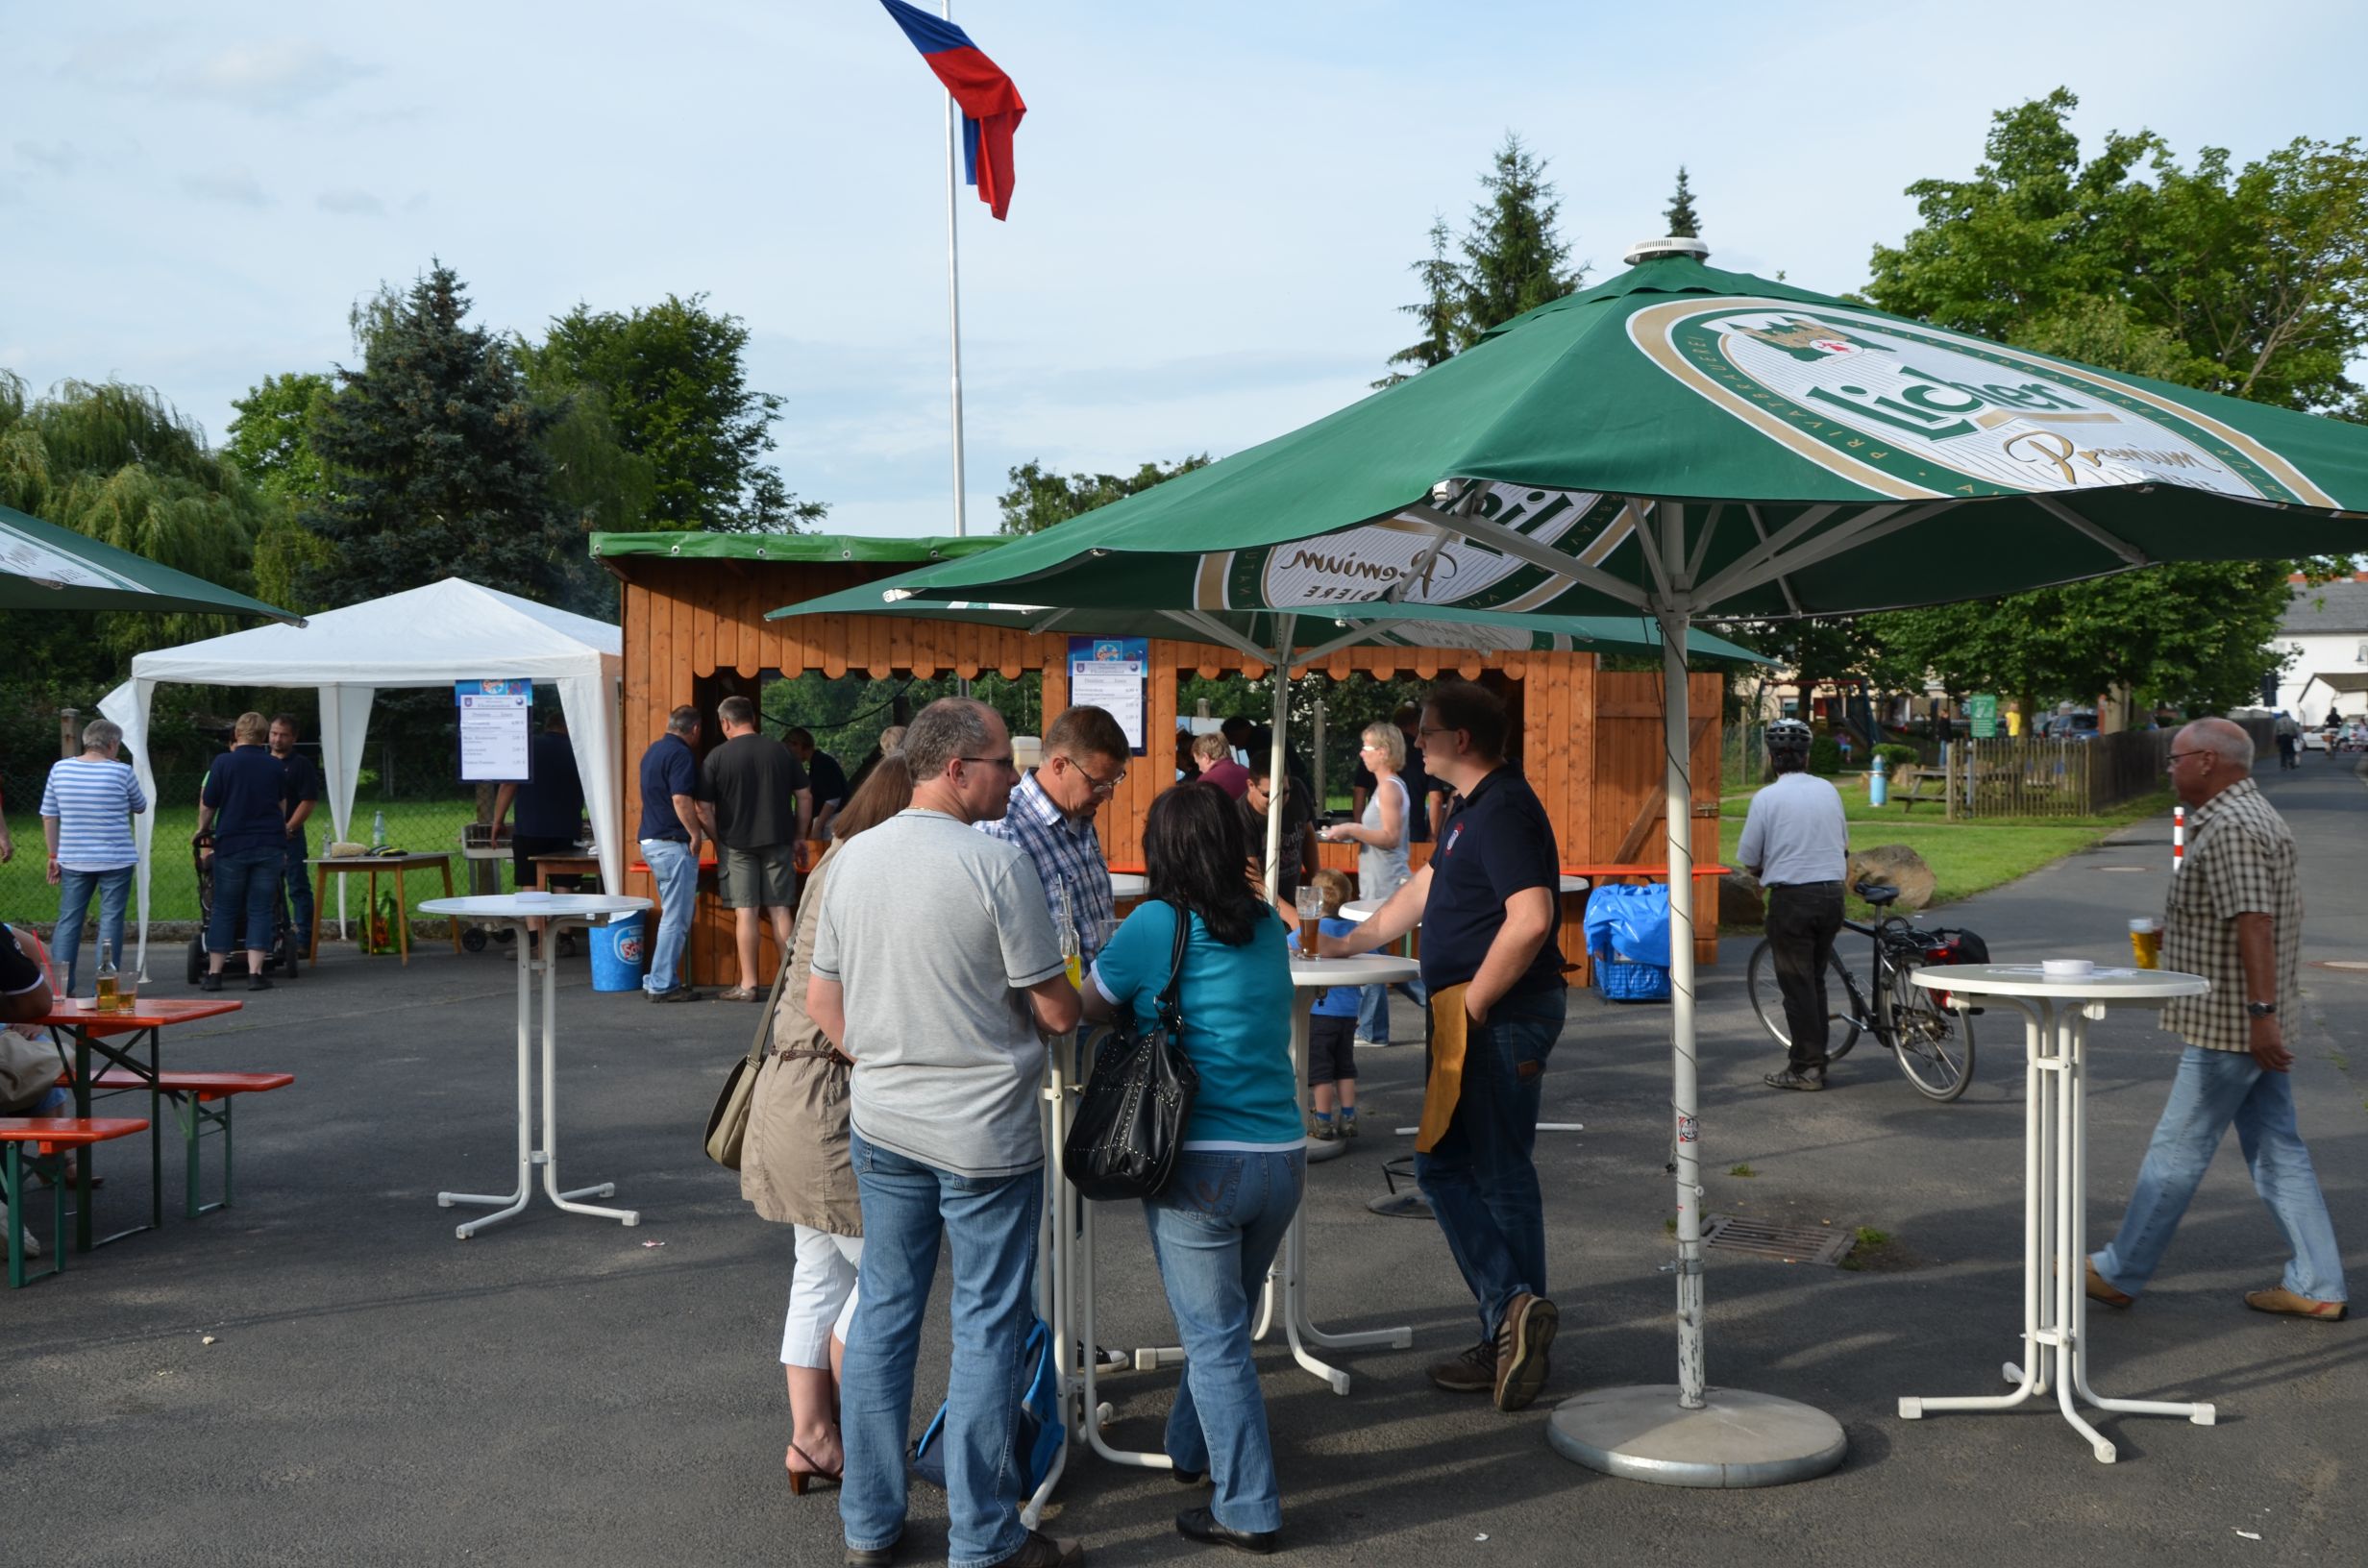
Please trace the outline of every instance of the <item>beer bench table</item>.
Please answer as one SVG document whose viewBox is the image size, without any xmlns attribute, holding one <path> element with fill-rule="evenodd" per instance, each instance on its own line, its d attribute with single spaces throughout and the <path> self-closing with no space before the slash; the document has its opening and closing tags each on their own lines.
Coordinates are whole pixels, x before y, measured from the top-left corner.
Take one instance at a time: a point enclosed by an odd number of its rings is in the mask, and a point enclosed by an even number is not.
<svg viewBox="0 0 2368 1568">
<path fill-rule="evenodd" d="M 360 872 L 368 874 L 367 903 L 363 912 L 364 931 L 375 915 L 380 870 L 392 870 L 399 917 L 395 922 L 398 947 L 403 965 L 408 963 L 408 914 L 404 876 L 407 869 L 437 869 L 441 873 L 445 897 L 454 894 L 449 852 L 408 852 L 400 854 L 315 857 L 308 862 L 315 868 L 314 914 L 306 962 L 317 963 L 321 922 L 328 904 L 327 883 L 332 871 L 343 878 Z M 462 952 L 460 921 L 451 921 L 451 938 L 456 954 Z"/>
<path fill-rule="evenodd" d="M 139 996 L 132 1013 L 100 1014 L 68 1001 L 55 1005 L 37 1024 L 66 1031 L 72 1041 L 72 1088 L 76 1118 L 90 1118 L 92 1091 L 100 1087 L 100 1075 L 92 1073 L 91 1059 L 95 1053 L 110 1066 L 105 1075 L 126 1089 L 148 1088 L 153 1094 L 161 1091 L 160 1039 L 165 1027 L 235 1013 L 244 1007 L 240 1001 L 213 998 L 170 999 Z M 152 1171 L 150 1222 L 94 1240 L 91 1235 L 93 1158 L 80 1160 L 74 1249 L 81 1252 L 162 1225 L 160 1129 L 152 1115 L 148 1126 Z M 146 1044 L 145 1061 L 139 1056 L 142 1042 Z"/>
<path fill-rule="evenodd" d="M 52 1192 L 54 1262 L 40 1278 L 65 1270 L 63 1155 L 70 1151 L 150 1129 L 149 1121 L 124 1118 L 0 1117 L 0 1203 L 7 1207 L 7 1243 L 9 1285 L 17 1289 L 29 1283 L 24 1264 L 27 1254 L 24 1226 L 27 1192 L 25 1179 L 27 1164 L 47 1177 Z"/>
</svg>

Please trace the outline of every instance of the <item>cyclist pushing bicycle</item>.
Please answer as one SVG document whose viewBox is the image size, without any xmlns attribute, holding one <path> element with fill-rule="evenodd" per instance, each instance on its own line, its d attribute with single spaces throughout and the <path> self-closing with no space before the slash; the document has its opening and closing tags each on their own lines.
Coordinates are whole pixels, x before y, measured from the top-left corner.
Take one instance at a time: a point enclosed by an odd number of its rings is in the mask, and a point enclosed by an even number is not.
<svg viewBox="0 0 2368 1568">
<path fill-rule="evenodd" d="M 1770 1088 L 1812 1092 L 1825 1088 L 1829 1038 L 1826 974 L 1843 920 L 1848 828 L 1841 796 L 1833 785 L 1808 772 L 1813 733 L 1804 722 L 1786 718 L 1768 725 L 1765 743 L 1774 780 L 1752 797 L 1738 852 L 1739 861 L 1763 884 L 1766 896 L 1765 933 L 1783 1000 L 1788 1044 L 1788 1065 L 1763 1079 Z"/>
</svg>

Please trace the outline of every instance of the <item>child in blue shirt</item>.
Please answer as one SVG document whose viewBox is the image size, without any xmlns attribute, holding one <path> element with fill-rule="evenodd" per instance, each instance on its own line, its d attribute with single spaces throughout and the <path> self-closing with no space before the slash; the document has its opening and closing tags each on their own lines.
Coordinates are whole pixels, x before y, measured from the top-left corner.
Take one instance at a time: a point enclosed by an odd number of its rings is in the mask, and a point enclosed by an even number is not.
<svg viewBox="0 0 2368 1568">
<path fill-rule="evenodd" d="M 1354 1031 L 1361 990 L 1353 986 L 1331 986 L 1319 992 L 1312 1010 L 1308 1068 L 1315 1116 L 1314 1139 L 1324 1141 L 1358 1137 Z M 1324 917 L 1318 927 L 1322 935 L 1344 936 L 1355 930 L 1355 923 L 1339 916 L 1341 907 L 1354 890 L 1348 876 L 1327 868 L 1315 872 L 1310 883 L 1321 891 Z M 1296 927 L 1291 940 L 1296 951 Z"/>
</svg>

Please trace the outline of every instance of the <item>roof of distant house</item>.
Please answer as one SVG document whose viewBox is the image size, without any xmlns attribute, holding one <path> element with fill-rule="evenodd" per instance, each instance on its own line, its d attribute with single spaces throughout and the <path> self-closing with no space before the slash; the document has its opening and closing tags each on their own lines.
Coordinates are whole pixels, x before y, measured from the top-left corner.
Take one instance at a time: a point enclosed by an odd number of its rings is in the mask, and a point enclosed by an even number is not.
<svg viewBox="0 0 2368 1568">
<path fill-rule="evenodd" d="M 2368 631 L 2368 579 L 2356 578 L 2313 585 L 2297 585 L 2282 621 L 2282 631 L 2287 635 L 2334 634 Z"/>
</svg>

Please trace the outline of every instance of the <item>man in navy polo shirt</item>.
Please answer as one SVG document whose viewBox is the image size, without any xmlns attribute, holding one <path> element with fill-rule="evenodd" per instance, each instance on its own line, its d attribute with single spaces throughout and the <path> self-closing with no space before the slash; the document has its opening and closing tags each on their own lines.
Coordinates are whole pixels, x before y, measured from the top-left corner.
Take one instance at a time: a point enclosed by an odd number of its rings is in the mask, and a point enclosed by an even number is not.
<svg viewBox="0 0 2368 1568">
<path fill-rule="evenodd" d="M 1566 992 L 1558 945 L 1560 861 L 1552 825 L 1526 779 L 1504 760 L 1510 720 L 1501 698 L 1473 683 L 1450 680 L 1434 688 L 1422 710 L 1418 732 L 1427 774 L 1462 801 L 1442 824 L 1432 859 L 1352 936 L 1320 939 L 1325 957 L 1371 951 L 1421 925 L 1421 967 L 1436 1018 L 1461 995 L 1465 1042 L 1460 1091 L 1445 1130 L 1416 1161 L 1417 1177 L 1478 1307 L 1482 1335 L 1477 1345 L 1428 1369 L 1435 1384 L 1454 1391 L 1490 1391 L 1498 1409 L 1511 1412 L 1530 1405 L 1543 1384 L 1559 1315 L 1546 1291 L 1542 1194 L 1532 1156 L 1545 1066 L 1565 1021 Z"/>
<path fill-rule="evenodd" d="M 692 1000 L 696 994 L 681 972 L 697 894 L 701 845 L 706 833 L 700 799 L 703 787 L 696 747 L 703 727 L 698 708 L 686 705 L 672 710 L 666 732 L 644 753 L 638 772 L 642 809 L 637 837 L 644 861 L 651 869 L 660 904 L 658 928 L 651 944 L 651 963 L 643 987 L 653 1003 Z"/>
</svg>

